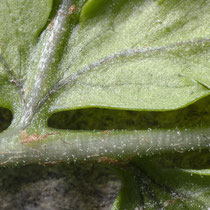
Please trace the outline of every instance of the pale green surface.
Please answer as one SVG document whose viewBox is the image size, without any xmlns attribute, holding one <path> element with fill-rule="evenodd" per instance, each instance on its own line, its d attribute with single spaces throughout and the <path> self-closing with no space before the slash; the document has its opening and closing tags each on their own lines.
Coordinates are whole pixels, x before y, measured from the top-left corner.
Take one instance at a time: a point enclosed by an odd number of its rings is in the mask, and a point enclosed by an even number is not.
<svg viewBox="0 0 210 210">
<path fill-rule="evenodd" d="M 167 0 L 163 4 L 159 5 L 157 1 L 148 0 L 146 1 L 97 1 L 92 0 L 87 2 L 82 11 L 80 18 L 81 22 L 70 36 L 68 52 L 63 57 L 61 64 L 61 70 L 66 68 L 71 62 L 67 75 L 77 72 L 89 65 L 96 62 L 105 57 L 126 51 L 131 51 L 137 49 L 148 50 L 147 52 L 139 53 L 133 56 L 126 56 L 122 58 L 110 59 L 88 73 L 85 73 L 77 79 L 76 84 L 69 83 L 66 88 L 52 104 L 50 110 L 51 111 L 65 110 L 70 108 L 94 106 L 105 107 L 111 107 L 124 109 L 151 110 L 159 110 L 176 109 L 186 105 L 210 93 L 209 89 L 210 83 L 210 75 L 209 73 L 210 65 L 209 61 L 210 53 L 209 49 L 210 27 L 209 21 L 210 17 L 210 2 L 205 0 L 201 1 L 177 1 Z M 158 46 L 162 49 L 157 50 Z M 170 49 L 163 49 L 166 47 Z"/>
<path fill-rule="evenodd" d="M 51 9 L 52 4 L 52 0 L 15 0 L 1 0 L 0 7 L 0 48 L 3 55 L 10 68 L 16 74 L 17 78 L 21 78 L 25 75 L 24 71 L 26 67 L 26 61 L 29 57 L 30 50 L 32 49 L 38 40 L 39 34 L 45 25 L 48 19 Z M 2 65 L 0 63 L 0 76 L 5 75 L 5 70 L 2 69 Z"/>
<path fill-rule="evenodd" d="M 70 34 L 56 35 L 52 40 L 48 40 L 56 23 L 51 24 L 41 38 L 36 50 L 30 55 L 26 53 L 28 49 L 28 43 L 34 44 L 38 35 L 48 19 L 51 5 L 51 1 L 40 1 L 38 5 L 26 4 L 10 4 L 6 0 L 1 6 L 2 14 L 7 14 L 10 6 L 10 10 L 15 10 L 17 14 L 21 14 L 15 21 L 19 24 L 15 25 L 8 15 L 8 22 L 1 18 L 2 22 L 0 39 L 2 43 L 7 47 L 3 47 L 2 54 L 17 78 L 23 79 L 24 96 L 27 104 L 35 110 L 37 104 L 59 80 L 64 80 L 66 85 L 60 89 L 56 95 L 52 96 L 48 105 L 49 115 L 53 112 L 84 107 L 102 107 L 135 110 L 169 110 L 181 108 L 209 94 L 210 78 L 209 70 L 210 66 L 209 61 L 210 30 L 209 29 L 210 9 L 209 1 L 173 1 L 169 0 L 162 3 L 150 0 L 144 1 L 111 1 L 93 1 L 87 1 L 82 10 L 80 17 L 80 23 L 74 26 L 68 24 L 63 26 L 70 29 Z M 68 80 L 74 73 L 78 78 L 74 81 Z M 47 67 L 38 61 L 42 59 L 46 59 Z M 79 74 L 85 67 L 91 67 L 87 72 Z M 105 58 L 104 63 L 94 65 Z M 64 52 L 58 45 L 65 46 Z M 56 50 L 51 46 L 56 42 Z M 16 57 L 10 53 L 11 49 L 15 53 Z M 9 31 L 9 35 L 5 36 L 5 31 Z M 50 54 L 50 60 L 45 57 Z M 71 20 L 63 14 L 64 18 Z M 28 112 L 25 107 L 24 113 Z M 42 79 L 41 83 L 36 82 Z M 45 50 L 49 48 L 49 53 Z M 33 20 L 31 24 L 29 19 Z M 121 55 L 126 52 L 126 55 Z"/>
</svg>

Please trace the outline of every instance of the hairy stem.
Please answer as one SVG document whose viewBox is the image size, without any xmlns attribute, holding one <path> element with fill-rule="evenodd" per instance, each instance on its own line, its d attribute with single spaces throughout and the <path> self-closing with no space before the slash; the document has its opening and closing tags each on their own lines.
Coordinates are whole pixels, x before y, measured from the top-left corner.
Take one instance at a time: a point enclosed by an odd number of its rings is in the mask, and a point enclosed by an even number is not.
<svg viewBox="0 0 210 210">
<path fill-rule="evenodd" d="M 26 134 L 29 140 L 35 136 L 37 136 L 37 141 L 33 142 L 23 143 L 20 142 L 21 131 L 8 130 L 0 136 L 1 141 L 0 146 L 0 162 L 4 163 L 15 162 L 19 163 L 23 161 L 28 163 L 33 162 L 50 162 L 55 160 L 66 161 L 70 161 L 85 160 L 89 159 L 96 160 L 101 157 L 107 157 L 119 159 L 139 155 L 151 155 L 169 152 L 174 153 L 181 154 L 187 151 L 192 151 L 206 149 L 210 148 L 210 128 L 197 128 L 199 129 L 167 130 L 159 130 L 155 129 L 153 130 L 131 131 L 110 131 L 109 134 L 102 131 L 100 132 L 85 132 L 65 131 L 53 129 L 43 129 L 34 133 L 27 130 Z"/>
<path fill-rule="evenodd" d="M 27 85 L 26 90 L 25 98 L 26 102 L 24 113 L 21 122 L 25 128 L 28 124 L 29 125 L 35 113 L 34 111 L 37 103 L 40 99 L 42 91 L 48 72 L 53 61 L 53 58 L 60 43 L 62 39 L 62 36 L 65 30 L 65 26 L 68 17 L 67 13 L 72 2 L 72 0 L 63 0 L 57 14 L 52 21 L 49 26 L 42 35 L 41 40 L 45 40 L 41 55 L 39 55 L 40 45 L 37 46 L 37 54 L 34 59 L 33 63 L 38 62 L 36 69 L 37 74 L 36 74 L 35 78 L 30 78 L 30 74 L 29 76 Z M 29 72 L 33 70 L 29 69 Z"/>
</svg>

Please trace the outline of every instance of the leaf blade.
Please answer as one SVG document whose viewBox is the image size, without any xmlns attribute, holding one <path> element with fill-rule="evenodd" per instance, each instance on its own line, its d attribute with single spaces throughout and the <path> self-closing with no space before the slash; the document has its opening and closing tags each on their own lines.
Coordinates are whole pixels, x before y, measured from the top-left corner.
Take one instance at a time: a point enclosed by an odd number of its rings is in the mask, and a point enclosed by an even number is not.
<svg viewBox="0 0 210 210">
<path fill-rule="evenodd" d="M 203 14 L 195 20 L 194 15 L 191 11 L 199 6 L 200 12 L 208 9 L 208 4 L 206 1 L 198 2 L 190 1 L 188 5 L 180 1 L 169 2 L 160 6 L 157 2 L 151 1 L 132 2 L 122 1 L 115 1 L 115 5 L 112 1 L 99 1 L 95 6 L 95 1 L 88 1 L 85 5 L 81 13 L 81 21 L 80 25 L 76 27 L 70 38 L 67 52 L 63 57 L 60 70 L 65 72 L 63 77 L 55 88 L 65 86 L 58 96 L 51 105 L 50 112 L 87 107 L 109 107 L 122 109 L 141 110 L 166 110 L 177 109 L 186 106 L 203 97 L 209 95 L 209 71 L 210 65 L 208 61 L 209 53 L 209 44 L 208 15 Z M 119 55 L 140 50 L 138 51 L 145 51 L 145 57 L 140 55 L 135 58 L 133 63 L 126 56 L 120 60 Z M 165 20 L 164 24 L 156 23 L 158 15 L 160 19 Z M 205 20 L 204 24 L 196 29 L 195 25 Z M 173 92 L 163 86 L 175 86 Z M 158 49 L 163 49 L 155 54 L 149 53 Z M 99 9 L 96 15 L 92 10 L 93 8 Z M 84 73 L 80 73 L 86 68 L 91 69 Z M 172 27 L 170 31 L 165 30 L 168 27 Z M 168 48 L 175 48 L 171 52 Z M 101 63 L 96 70 L 97 63 Z M 180 88 L 189 85 L 189 88 Z M 149 88 L 147 83 L 152 83 Z M 77 80 L 71 78 L 76 76 Z M 165 95 L 160 93 L 165 91 Z"/>
<path fill-rule="evenodd" d="M 39 34 L 48 20 L 48 17 L 51 10 L 52 4 L 52 0 L 43 1 L 42 0 L 37 3 L 37 1 L 26 1 L 22 0 L 14 1 L 2 0 L 0 7 L 0 44 L 1 54 L 9 65 L 9 67 L 19 79 L 23 74 L 19 68 L 23 68 L 24 62 L 27 60 L 29 48 L 36 44 Z M 4 75 L 5 71 L 0 63 L 0 72 Z"/>
</svg>

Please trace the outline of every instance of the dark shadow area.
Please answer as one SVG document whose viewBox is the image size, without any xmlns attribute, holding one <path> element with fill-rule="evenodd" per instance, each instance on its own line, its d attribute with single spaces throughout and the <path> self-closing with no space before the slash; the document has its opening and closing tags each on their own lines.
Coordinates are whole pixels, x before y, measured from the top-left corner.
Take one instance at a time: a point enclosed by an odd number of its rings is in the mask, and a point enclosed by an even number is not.
<svg viewBox="0 0 210 210">
<path fill-rule="evenodd" d="M 210 163 L 210 153 L 208 149 L 204 149 L 201 151 L 196 150 L 194 151 L 187 151 L 182 153 L 178 152 L 174 152 L 173 154 L 169 152 L 168 154 L 166 151 L 166 153 L 159 155 L 159 154 L 147 157 L 146 156 L 143 158 L 135 157 L 135 162 L 144 161 L 144 162 L 148 162 L 150 161 L 154 163 L 162 168 L 174 168 L 189 169 L 200 170 L 205 169 L 209 169 Z"/>
<path fill-rule="evenodd" d="M 202 126 L 209 127 L 210 125 L 210 97 L 208 96 L 185 108 L 179 110 L 162 112 L 160 111 L 156 112 L 144 111 L 133 111 L 117 110 L 94 108 L 66 111 L 56 113 L 51 116 L 48 121 L 48 126 L 54 128 L 62 129 L 81 130 L 113 130 L 111 129 L 119 130 L 123 129 L 130 130 L 138 130 L 152 128 L 150 129 L 160 128 L 164 128 L 168 129 L 173 128 L 190 128 Z"/>
<path fill-rule="evenodd" d="M 53 165 L 53 162 L 52 165 L 30 165 L 15 167 L 0 168 L 0 209 L 7 210 L 39 209 L 54 210 L 58 209 L 59 210 L 63 209 L 94 210 L 94 209 L 101 210 L 110 209 L 119 191 L 121 183 L 117 175 L 115 175 L 111 169 L 94 163 L 78 164 L 68 164 L 62 163 Z"/>
<path fill-rule="evenodd" d="M 12 114 L 10 110 L 3 108 L 0 107 L 0 132 L 2 132 L 2 131 L 7 129 L 10 125 L 13 117 L 12 118 Z"/>
</svg>

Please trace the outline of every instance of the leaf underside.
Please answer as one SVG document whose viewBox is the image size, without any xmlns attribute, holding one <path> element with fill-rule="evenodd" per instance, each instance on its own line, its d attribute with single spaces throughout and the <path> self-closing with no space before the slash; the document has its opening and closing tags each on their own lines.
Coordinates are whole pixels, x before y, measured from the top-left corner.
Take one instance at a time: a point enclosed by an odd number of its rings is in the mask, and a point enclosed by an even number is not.
<svg viewBox="0 0 210 210">
<path fill-rule="evenodd" d="M 209 108 L 208 104 L 210 91 L 209 59 L 210 55 L 210 2 L 206 0 L 195 1 L 167 0 L 154 1 L 150 0 L 66 0 L 58 1 L 48 0 L 32 1 L 20 0 L 2 0 L 0 6 L 0 106 L 11 110 L 13 114 L 13 119 L 9 128 L 4 132 L 0 134 L 0 157 L 1 165 L 21 163 L 47 162 L 59 160 L 65 161 L 92 160 L 109 165 L 114 168 L 121 177 L 124 184 L 112 209 L 159 208 L 173 209 L 188 208 L 196 209 L 209 207 L 209 170 L 174 169 L 171 163 L 166 167 L 161 161 L 157 163 L 151 155 L 162 155 L 169 153 L 176 157 L 179 153 L 186 159 L 186 152 L 201 150 L 206 150 L 210 147 L 209 114 Z M 131 131 L 111 130 L 100 131 L 100 127 L 95 131 L 80 131 L 60 130 L 48 127 L 47 121 L 55 113 L 68 110 L 86 109 L 84 108 L 101 108 L 136 111 L 143 111 L 149 115 L 139 114 L 140 118 L 150 119 L 144 122 L 136 118 L 137 126 L 132 127 Z M 187 115 L 186 107 L 183 112 L 177 110 L 197 102 Z M 186 114 L 187 118 L 185 124 L 185 117 L 170 124 L 170 119 L 175 119 L 181 114 Z M 114 124 L 120 124 L 123 117 L 123 112 L 119 112 L 118 116 L 120 120 L 116 120 Z M 124 113 L 126 120 L 129 114 L 133 120 L 135 114 Z M 208 152 L 204 162 L 208 164 L 209 156 Z M 141 159 L 131 159 L 135 156 L 145 156 Z M 102 116 L 107 114 L 102 110 Z M 60 121 L 58 116 L 55 120 Z M 200 117 L 198 121 L 196 116 Z"/>
</svg>

